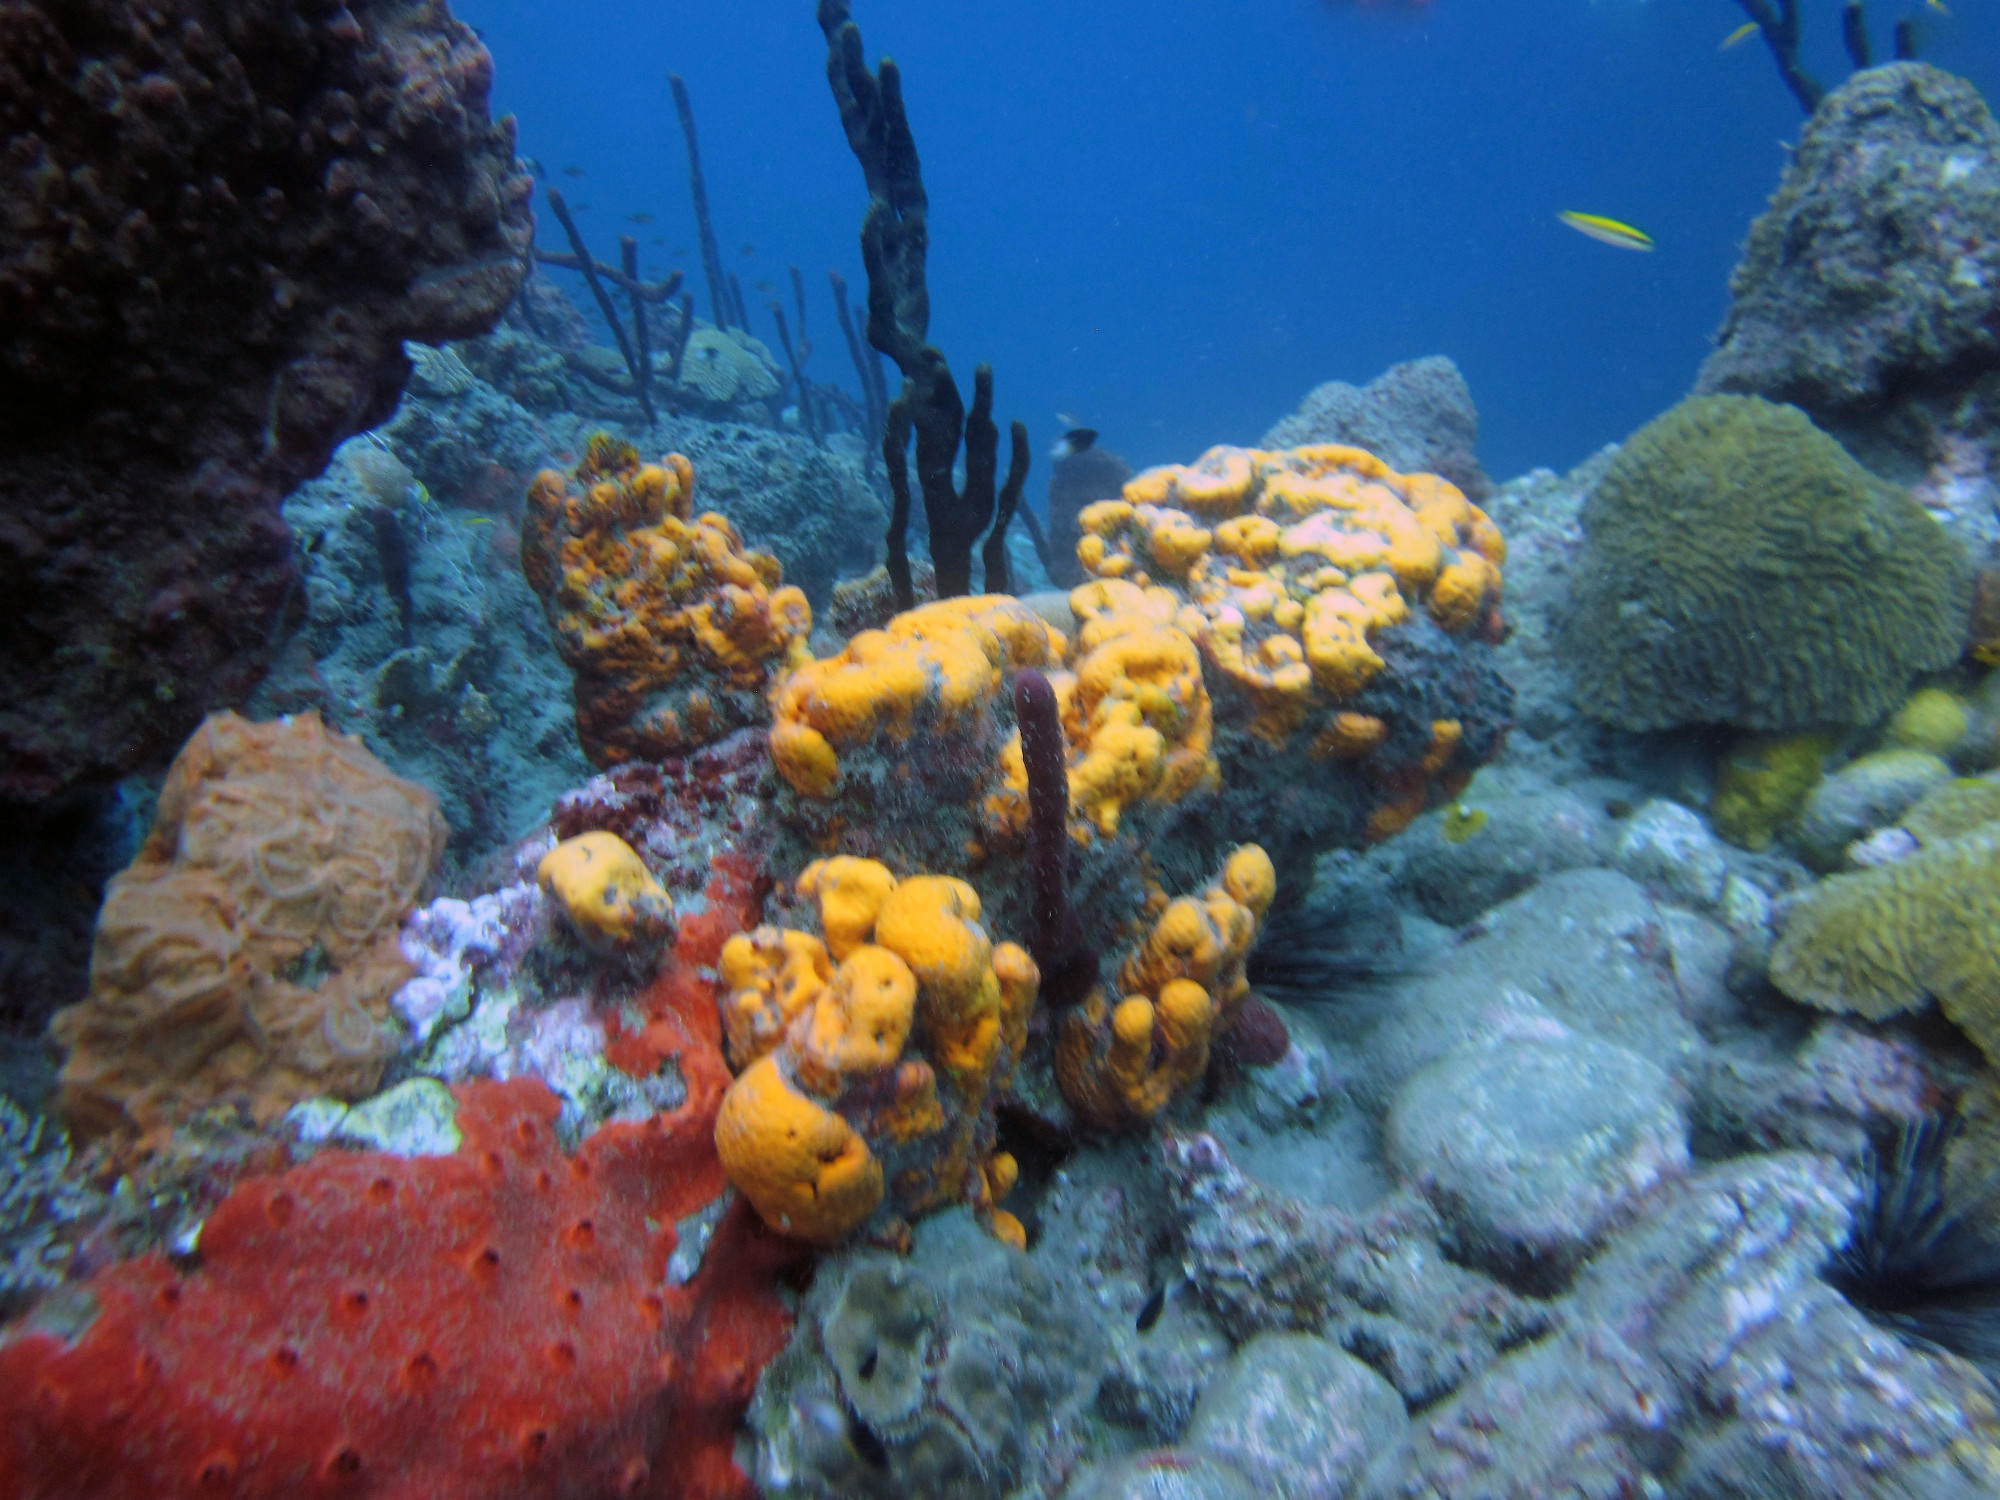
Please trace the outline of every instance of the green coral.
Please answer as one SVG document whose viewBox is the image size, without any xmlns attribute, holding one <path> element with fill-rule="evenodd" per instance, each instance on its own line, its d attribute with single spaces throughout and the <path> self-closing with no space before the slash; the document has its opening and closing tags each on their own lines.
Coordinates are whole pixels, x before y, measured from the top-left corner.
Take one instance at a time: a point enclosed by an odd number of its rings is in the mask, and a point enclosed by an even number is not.
<svg viewBox="0 0 2000 1500">
<path fill-rule="evenodd" d="M 1824 758 L 1835 747 L 1835 737 L 1825 734 L 1754 738 L 1738 745 L 1722 763 L 1710 814 L 1719 835 L 1746 850 L 1759 851 L 1769 847 L 1778 830 L 1793 820 L 1822 778 Z"/>
<path fill-rule="evenodd" d="M 1885 740 L 1892 745 L 1921 750 L 1948 757 L 1964 742 L 1971 730 L 1971 717 L 1965 703 L 1945 689 L 1932 687 L 1918 690 L 1907 699 L 1885 728 Z"/>
<path fill-rule="evenodd" d="M 1900 821 L 1901 825 L 1926 848 L 1958 838 L 2000 818 L 2000 782 L 1977 777 L 1956 779 L 1930 791 L 1913 805 Z"/>
<path fill-rule="evenodd" d="M 1586 541 L 1564 647 L 1576 671 L 1579 702 L 1591 715 L 1632 731 L 1711 722 L 1776 732 L 1873 721 L 1897 704 L 1915 674 L 1949 664 L 1959 653 L 1969 606 L 1969 579 L 1962 547 L 1911 498 L 1868 473 L 1796 408 L 1738 395 L 1685 400 L 1631 437 L 1588 498 L 1583 513 Z"/>
<path fill-rule="evenodd" d="M 1960 837 L 1934 845 L 1900 862 L 1863 872 L 1829 877 L 1798 903 L 1771 960 L 1771 980 L 1789 996 L 1826 1010 L 1878 1019 L 1918 1008 L 1934 997 L 1945 1013 L 1995 1062 L 2000 1064 L 2000 823 L 1987 823 Z"/>
</svg>

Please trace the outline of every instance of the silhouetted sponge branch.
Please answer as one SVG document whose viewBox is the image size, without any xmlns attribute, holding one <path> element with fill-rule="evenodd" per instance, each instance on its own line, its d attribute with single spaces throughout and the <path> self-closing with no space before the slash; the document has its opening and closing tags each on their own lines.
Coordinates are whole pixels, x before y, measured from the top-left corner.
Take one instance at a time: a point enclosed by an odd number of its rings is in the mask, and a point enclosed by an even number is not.
<svg viewBox="0 0 2000 1500">
<path fill-rule="evenodd" d="M 862 226 L 861 247 L 869 281 L 867 338 L 898 365 L 905 385 L 888 410 L 883 449 L 895 502 L 887 541 L 889 573 L 902 609 L 914 604 L 907 554 L 908 478 L 903 472 L 909 436 L 915 434 L 918 485 L 923 495 L 940 598 L 970 593 L 972 548 L 994 519 L 998 435 L 991 418 L 991 367 L 980 365 L 969 417 L 942 352 L 927 342 L 929 304 L 926 280 L 928 202 L 893 60 L 885 59 L 873 75 L 863 61 L 861 36 L 844 0 L 819 0 L 817 16 L 828 43 L 828 78 L 850 146 L 863 170 L 871 201 Z M 1017 422 L 1006 491 L 1017 497 L 1027 475 L 1028 455 L 1025 427 Z M 961 436 L 966 444 L 966 476 L 962 489 L 954 483 L 953 471 Z M 987 587 L 1005 586 L 989 573 Z"/>
<path fill-rule="evenodd" d="M 710 213 L 690 96 L 683 78 L 677 74 L 670 74 L 669 82 L 688 152 L 691 193 L 705 274 L 710 288 L 713 321 L 719 330 L 731 326 L 733 308 Z M 741 323 L 740 313 L 735 321 Z"/>
</svg>

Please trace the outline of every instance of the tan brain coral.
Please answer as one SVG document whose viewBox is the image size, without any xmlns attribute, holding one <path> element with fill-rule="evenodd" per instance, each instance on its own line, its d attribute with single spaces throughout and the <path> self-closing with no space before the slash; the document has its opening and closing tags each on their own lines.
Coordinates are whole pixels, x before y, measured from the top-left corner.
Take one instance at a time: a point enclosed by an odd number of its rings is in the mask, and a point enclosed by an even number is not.
<svg viewBox="0 0 2000 1500">
<path fill-rule="evenodd" d="M 263 1122 L 302 1098 L 325 1093 L 355 1098 L 374 1089 L 396 1041 L 388 1000 L 410 971 L 397 945 L 399 923 L 422 890 L 448 832 L 428 791 L 394 776 L 354 739 L 327 731 L 314 714 L 257 725 L 226 712 L 209 718 L 177 755 L 162 792 L 155 825 L 134 863 L 112 881 L 94 940 L 90 998 L 57 1014 L 51 1032 L 69 1051 L 60 1079 L 59 1106 L 74 1128 L 89 1136 L 118 1130 L 159 1133 L 211 1104 L 237 1106 Z"/>
</svg>

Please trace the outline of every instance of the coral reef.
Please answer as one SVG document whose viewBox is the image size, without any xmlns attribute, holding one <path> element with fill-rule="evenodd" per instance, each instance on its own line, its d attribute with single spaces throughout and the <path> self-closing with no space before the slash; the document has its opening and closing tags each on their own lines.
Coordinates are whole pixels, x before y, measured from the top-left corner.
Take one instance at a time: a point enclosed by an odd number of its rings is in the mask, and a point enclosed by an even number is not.
<svg viewBox="0 0 2000 1500">
<path fill-rule="evenodd" d="M 1297 411 L 1269 428 L 1257 445 L 1265 450 L 1336 444 L 1367 449 L 1395 469 L 1408 473 L 1433 472 L 1458 487 L 1470 499 L 1483 504 L 1495 490 L 1476 458 L 1478 419 L 1470 388 L 1455 363 L 1446 356 L 1431 356 L 1394 365 L 1363 387 L 1332 380 L 1310 390 Z"/>
<path fill-rule="evenodd" d="M 676 453 L 660 464 L 643 464 L 633 446 L 601 434 L 593 438 L 572 482 L 548 469 L 530 488 L 522 541 L 522 565 L 531 585 L 542 598 L 563 657 L 574 669 L 578 732 L 586 753 L 598 764 L 682 754 L 763 719 L 765 689 L 775 671 L 802 658 L 812 612 L 800 589 L 782 586 L 779 563 L 766 553 L 746 552 L 728 518 L 713 512 L 693 515 L 693 465 Z"/>
<path fill-rule="evenodd" d="M 58 1014 L 51 1031 L 69 1052 L 60 1079 L 59 1108 L 79 1133 L 161 1132 L 210 1104 L 242 1106 L 260 1123 L 314 1092 L 357 1096 L 373 1089 L 397 1044 L 388 999 L 411 971 L 398 950 L 397 925 L 422 891 L 446 835 L 430 794 L 393 776 L 355 741 L 326 731 L 314 714 L 262 726 L 223 713 L 208 720 L 176 757 L 162 793 L 154 826 L 133 864 L 113 881 L 96 932 L 90 998 Z"/>
<path fill-rule="evenodd" d="M 522 576 L 518 556 L 518 505 L 542 451 L 478 381 L 452 397 L 416 393 L 421 374 L 388 429 L 346 444 L 334 466 L 286 499 L 284 514 L 301 541 L 302 580 L 269 676 L 241 711 L 259 720 L 313 709 L 332 727 L 359 737 L 390 769 L 431 789 L 453 833 L 449 852 L 461 865 L 520 837 L 544 817 L 555 795 L 590 774 L 576 739 L 569 701 L 570 673 L 557 655 L 540 606 Z M 414 643 L 405 648 L 368 518 L 384 505 L 394 510 L 407 545 Z M 369 481 L 382 473 L 391 479 L 385 494 Z"/>
<path fill-rule="evenodd" d="M 891 1500 L 904 1496 L 960 1496 L 975 1500 L 1053 1491 L 1046 1481 L 1074 1460 L 1080 1419 L 1097 1393 L 1107 1342 L 1097 1312 L 1054 1270 L 982 1235 L 965 1213 L 942 1214 L 919 1228 L 908 1258 L 857 1250 L 824 1262 L 800 1312 L 791 1343 L 767 1370 L 748 1418 L 756 1441 L 756 1474 L 765 1496 L 823 1500 Z"/>
<path fill-rule="evenodd" d="M 969 1201 L 999 1238 L 1019 1246 L 1025 1236 L 1020 1222 L 996 1204 L 1015 1183 L 1014 1158 L 994 1150 L 995 1109 L 1024 1048 L 1040 977 L 1025 949 L 987 936 L 977 893 L 961 879 L 921 874 L 898 879 L 879 862 L 837 855 L 809 866 L 798 881 L 798 894 L 817 903 L 823 936 L 769 926 L 731 938 L 720 955 L 725 1030 L 738 1076 L 723 1100 L 715 1141 L 728 1176 L 774 1229 L 811 1242 L 834 1244 L 867 1223 L 886 1205 L 889 1220 L 912 1218 L 942 1205 Z"/>
<path fill-rule="evenodd" d="M 163 763 L 209 708 L 236 701 L 261 677 L 296 566 L 277 502 L 325 465 L 337 442 L 388 417 L 410 368 L 402 341 L 460 339 L 492 327 L 518 287 L 531 230 L 530 179 L 515 172 L 513 123 L 487 117 L 491 60 L 484 46 L 440 4 L 382 0 L 305 12 L 266 0 L 222 10 L 204 0 L 55 6 L 25 1 L 10 8 L 0 107 L 9 154 L 0 175 L 0 305 L 11 334 L 0 374 L 0 475 L 10 496 L 0 571 L 11 604 L 0 639 L 0 790 L 29 797 Z"/>
<path fill-rule="evenodd" d="M 1899 63 L 1859 73 L 1828 96 L 1809 121 L 1769 207 L 1753 226 L 1731 282 L 1732 303 L 1697 384 L 1700 391 L 1756 394 L 1798 405 L 1869 461 L 1912 479 L 1939 456 L 1948 436 L 1965 433 L 1989 449 L 1995 434 L 1988 408 L 2000 362 L 1995 330 L 2000 283 L 2000 132 L 1974 86 L 1926 64 Z"/>
<path fill-rule="evenodd" d="M 781 873 L 835 847 L 903 869 L 964 869 L 999 929 L 1042 941 L 1034 894 L 1028 763 L 1008 677 L 1031 668 L 1044 674 L 1057 702 L 1067 765 L 1072 905 L 1083 917 L 1083 950 L 1109 953 L 1130 943 L 1149 884 L 1198 889 L 1230 848 L 1249 837 L 1267 849 L 1285 885 L 1328 843 L 1379 841 L 1401 830 L 1430 800 L 1455 793 L 1501 742 L 1509 702 L 1484 637 L 1499 629 L 1499 536 L 1478 510 L 1435 476 L 1398 476 L 1356 449 L 1315 449 L 1275 455 L 1225 448 L 1194 469 L 1156 470 L 1083 513 L 1082 562 L 1099 576 L 1059 601 L 976 597 L 921 606 L 780 679 L 773 693 L 772 757 L 783 778 Z M 1164 502 L 1185 486 L 1211 526 Z M 1067 632 L 1036 611 L 1053 605 Z"/>
<path fill-rule="evenodd" d="M 1960 652 L 1970 596 L 1963 549 L 1912 501 L 1867 473 L 1798 410 L 1744 396 L 1704 396 L 1684 401 L 1628 439 L 1584 507 L 1585 550 L 1564 645 L 1576 673 L 1579 707 L 1594 717 L 1633 731 L 1707 722 L 1780 732 L 1873 720 L 1899 702 L 1915 673 L 1951 663 Z"/>
<path fill-rule="evenodd" d="M 419 1157 L 329 1151 L 286 1173 L 245 1180 L 202 1225 L 198 1266 L 183 1270 L 157 1253 L 114 1267 L 87 1283 L 96 1311 L 85 1327 L 25 1325 L 0 1348 L 0 1386 L 33 1398 L 0 1402 L 0 1489 L 23 1500 L 191 1496 L 220 1489 L 251 1500 L 337 1487 L 490 1497 L 566 1491 L 690 1500 L 749 1500 L 753 1489 L 731 1460 L 736 1428 L 756 1369 L 782 1346 L 789 1321 L 770 1280 L 787 1255 L 743 1209 L 724 1217 L 692 1276 L 671 1273 L 678 1238 L 722 1188 L 707 1138 L 716 1094 L 712 1082 L 676 1114 L 604 1128 L 567 1156 L 553 1131 L 557 1102 L 536 1082 L 470 1084 L 457 1092 L 458 1151 Z"/>
</svg>

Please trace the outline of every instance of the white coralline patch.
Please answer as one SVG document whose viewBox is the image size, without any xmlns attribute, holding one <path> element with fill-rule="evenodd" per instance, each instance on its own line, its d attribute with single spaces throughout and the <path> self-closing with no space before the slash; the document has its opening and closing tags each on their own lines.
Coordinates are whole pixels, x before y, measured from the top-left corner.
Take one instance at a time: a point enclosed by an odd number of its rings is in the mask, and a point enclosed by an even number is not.
<svg viewBox="0 0 2000 1500">
<path fill-rule="evenodd" d="M 1780 1301 L 1778 1287 L 1767 1281 L 1760 1280 L 1728 1289 L 1723 1300 L 1724 1327 L 1727 1337 L 1733 1341 L 1770 1320 L 1778 1312 Z"/>
<path fill-rule="evenodd" d="M 1940 170 L 1940 180 L 1943 185 L 1950 186 L 1970 177 L 1979 165 L 1979 157 L 1964 153 L 1955 153 L 1945 160 Z"/>
<path fill-rule="evenodd" d="M 1905 828 L 1890 827 L 1878 830 L 1866 838 L 1851 844 L 1846 852 L 1847 860 L 1858 868 L 1874 868 L 1902 861 L 1919 852 L 1920 844 L 1916 837 Z"/>
</svg>

